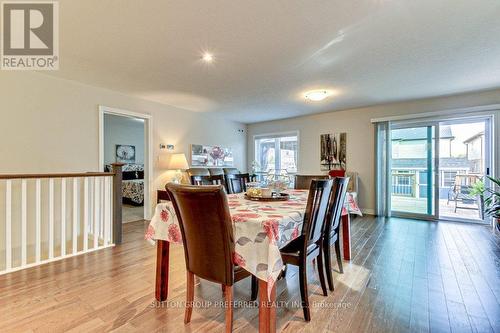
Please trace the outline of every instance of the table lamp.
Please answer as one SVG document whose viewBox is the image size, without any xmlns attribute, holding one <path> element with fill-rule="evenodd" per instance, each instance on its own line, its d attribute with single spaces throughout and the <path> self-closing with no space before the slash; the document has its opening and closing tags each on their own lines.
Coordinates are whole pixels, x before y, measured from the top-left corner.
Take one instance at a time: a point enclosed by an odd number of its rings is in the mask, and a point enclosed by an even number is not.
<svg viewBox="0 0 500 333">
<path fill-rule="evenodd" d="M 182 170 L 185 170 L 189 168 L 189 166 L 186 157 L 184 153 L 177 153 L 171 155 L 168 163 L 168 169 L 171 170 L 176 170 L 175 176 L 173 180 L 174 183 L 180 183 L 182 179 Z"/>
</svg>

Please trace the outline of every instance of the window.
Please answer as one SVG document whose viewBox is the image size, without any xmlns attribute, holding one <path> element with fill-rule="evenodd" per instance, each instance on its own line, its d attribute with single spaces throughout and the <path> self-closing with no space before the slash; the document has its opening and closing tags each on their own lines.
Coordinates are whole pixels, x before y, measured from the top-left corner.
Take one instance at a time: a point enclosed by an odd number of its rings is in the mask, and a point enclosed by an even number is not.
<svg viewBox="0 0 500 333">
<path fill-rule="evenodd" d="M 296 133 L 295 135 L 289 134 L 285 134 L 283 135 L 274 135 L 255 137 L 255 161 L 259 162 L 261 172 L 268 172 L 272 170 L 285 170 L 289 173 L 297 173 L 298 151 L 298 137 Z"/>
<path fill-rule="evenodd" d="M 443 171 L 442 175 L 443 183 L 443 187 L 451 187 L 454 183 L 455 177 L 457 173 L 456 171 Z"/>
</svg>

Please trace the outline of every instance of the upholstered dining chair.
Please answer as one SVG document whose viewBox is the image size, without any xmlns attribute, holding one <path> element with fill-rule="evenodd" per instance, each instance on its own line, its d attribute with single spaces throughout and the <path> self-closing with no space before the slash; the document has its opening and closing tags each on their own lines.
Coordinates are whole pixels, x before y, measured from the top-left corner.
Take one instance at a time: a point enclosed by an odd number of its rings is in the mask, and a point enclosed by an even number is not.
<svg viewBox="0 0 500 333">
<path fill-rule="evenodd" d="M 227 185 L 228 192 L 232 194 L 246 192 L 247 188 L 246 185 L 249 181 L 250 182 L 256 181 L 256 176 L 247 174 L 246 172 L 245 174 L 230 174 L 226 175 Z"/>
<path fill-rule="evenodd" d="M 295 178 L 294 188 L 297 189 L 309 189 L 311 184 L 312 180 L 317 179 L 327 179 L 330 177 L 327 175 L 296 175 Z"/>
<path fill-rule="evenodd" d="M 302 305 L 305 320 L 310 322 L 310 314 L 307 281 L 307 259 L 311 257 L 316 258 L 317 266 L 321 284 L 323 295 L 327 296 L 327 290 L 324 275 L 324 270 L 322 254 L 322 248 L 323 244 L 322 239 L 328 206 L 333 180 L 320 180 L 314 179 L 311 182 L 301 235 L 289 243 L 280 250 L 282 258 L 284 264 L 291 264 L 299 267 L 299 281 Z"/>
<path fill-rule="evenodd" d="M 343 273 L 342 256 L 341 258 L 339 231 L 342 212 L 346 196 L 349 179 L 348 177 L 334 177 L 333 182 L 332 189 L 330 197 L 323 238 L 323 246 L 322 248 L 324 257 L 325 267 L 328 284 L 330 290 L 333 291 L 334 287 L 332 275 L 331 259 L 330 255 L 332 242 L 335 246 L 336 257 L 340 272 Z"/>
<path fill-rule="evenodd" d="M 186 324 L 190 322 L 194 297 L 194 276 L 223 285 L 226 303 L 226 332 L 231 332 L 232 328 L 233 304 L 233 284 L 238 281 L 250 276 L 249 272 L 234 264 L 233 260 L 234 246 L 234 239 L 232 223 L 226 193 L 221 185 L 211 186 L 197 186 L 168 183 L 166 189 L 172 201 L 179 223 L 183 241 L 187 274 L 186 308 L 184 321 Z M 252 299 L 256 299 L 256 295 L 252 295 Z"/>
</svg>

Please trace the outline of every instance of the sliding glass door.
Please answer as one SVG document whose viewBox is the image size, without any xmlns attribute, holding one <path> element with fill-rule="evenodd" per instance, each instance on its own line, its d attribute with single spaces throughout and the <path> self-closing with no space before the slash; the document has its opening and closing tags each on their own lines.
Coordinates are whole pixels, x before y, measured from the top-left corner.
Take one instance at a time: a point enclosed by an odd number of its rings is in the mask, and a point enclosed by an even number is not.
<svg viewBox="0 0 500 333">
<path fill-rule="evenodd" d="M 475 117 L 440 120 L 425 122 L 387 124 L 388 134 L 385 138 L 384 142 L 387 159 L 383 169 L 379 174 L 385 185 L 379 187 L 379 200 L 383 200 L 384 193 L 388 193 L 389 201 L 384 201 L 390 213 L 386 215 L 427 219 L 444 219 L 456 221 L 465 221 L 484 222 L 484 202 L 474 189 L 489 185 L 487 177 L 491 169 L 491 119 L 487 117 Z"/>
<path fill-rule="evenodd" d="M 439 130 L 439 124 L 432 124 L 419 125 L 391 126 L 390 154 L 390 203 L 392 215 L 425 218 L 432 219 L 437 217 L 436 208 L 436 177 L 438 149 L 440 136 L 436 136 Z"/>
</svg>

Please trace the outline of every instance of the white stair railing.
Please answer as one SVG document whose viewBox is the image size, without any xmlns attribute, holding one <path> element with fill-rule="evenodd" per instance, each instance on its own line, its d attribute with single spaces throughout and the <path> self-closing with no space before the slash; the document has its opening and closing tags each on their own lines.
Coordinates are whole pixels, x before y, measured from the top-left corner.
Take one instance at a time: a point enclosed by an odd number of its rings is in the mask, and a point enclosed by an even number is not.
<svg viewBox="0 0 500 333">
<path fill-rule="evenodd" d="M 121 183 L 122 177 L 121 164 L 114 164 L 112 173 L 92 173 L 21 175 L 0 175 L 0 274 L 3 274 L 73 256 L 113 246 L 121 242 Z"/>
</svg>

